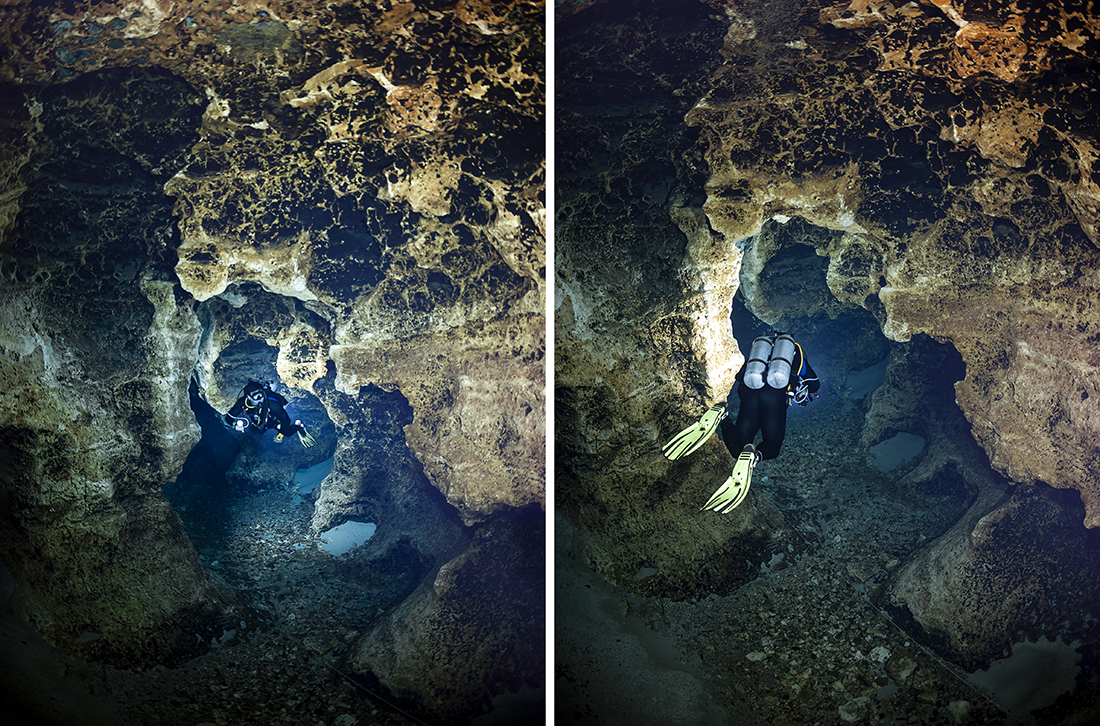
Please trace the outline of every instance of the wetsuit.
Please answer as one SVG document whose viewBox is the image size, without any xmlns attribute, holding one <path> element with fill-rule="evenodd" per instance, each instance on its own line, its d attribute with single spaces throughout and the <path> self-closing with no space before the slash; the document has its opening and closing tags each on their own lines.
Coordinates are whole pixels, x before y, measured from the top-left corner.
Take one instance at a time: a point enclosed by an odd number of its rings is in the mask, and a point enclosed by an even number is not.
<svg viewBox="0 0 1100 726">
<path fill-rule="evenodd" d="M 237 401 L 225 416 L 226 423 L 233 427 L 239 419 L 245 421 L 247 428 L 254 428 L 259 434 L 273 428 L 285 436 L 289 436 L 303 429 L 303 427 L 291 421 L 285 409 L 288 402 L 283 396 L 264 387 L 264 398 L 258 406 L 251 406 L 247 400 L 248 390 Z"/>
<path fill-rule="evenodd" d="M 816 394 L 820 388 L 820 382 L 816 374 L 805 360 L 799 345 L 791 366 L 790 380 L 784 389 L 776 389 L 765 383 L 762 388 L 753 390 L 744 384 L 745 364 L 737 374 L 735 383 L 730 395 L 736 390 L 740 403 L 735 423 L 727 417 L 720 422 L 722 439 L 735 460 L 746 444 L 753 443 L 758 430 L 762 435 L 762 440 L 757 448 L 763 459 L 771 459 L 778 456 L 784 439 L 787 408 L 794 399 L 795 393 L 804 382 L 810 394 Z"/>
</svg>

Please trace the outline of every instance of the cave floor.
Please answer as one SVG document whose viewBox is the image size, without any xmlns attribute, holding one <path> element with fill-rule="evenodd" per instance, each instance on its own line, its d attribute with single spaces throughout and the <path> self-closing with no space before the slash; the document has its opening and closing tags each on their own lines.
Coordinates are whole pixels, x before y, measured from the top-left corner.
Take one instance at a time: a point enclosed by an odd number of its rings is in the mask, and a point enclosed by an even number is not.
<svg viewBox="0 0 1100 726">
<path fill-rule="evenodd" d="M 880 724 L 1019 723 L 964 680 L 967 674 L 919 645 L 873 603 L 889 572 L 921 543 L 944 532 L 964 510 L 968 498 L 945 490 L 922 499 L 888 494 L 887 488 L 905 469 L 883 474 L 866 463 L 867 450 L 858 442 L 864 415 L 862 404 L 823 399 L 804 410 L 791 410 L 782 456 L 759 467 L 752 486 L 757 495 L 769 497 L 787 518 L 794 535 L 787 550 L 760 564 L 760 576 L 726 597 L 713 595 L 694 601 L 636 597 L 608 583 L 583 563 L 571 524 L 560 514 L 557 522 L 556 607 L 556 705 L 559 722 L 598 724 L 825 724 L 858 722 Z M 715 471 L 715 488 L 727 473 Z M 716 439 L 706 447 L 722 447 Z"/>
<path fill-rule="evenodd" d="M 177 668 L 157 667 L 143 672 L 105 668 L 94 681 L 93 693 L 114 704 L 122 723 L 149 726 L 212 724 L 235 726 L 286 724 L 339 726 L 419 723 L 392 709 L 359 684 L 344 676 L 343 661 L 352 642 L 404 593 L 375 590 L 354 581 L 338 559 L 317 548 L 318 541 L 309 528 L 313 502 L 280 485 L 249 492 L 229 489 L 220 484 L 170 488 L 168 493 L 205 566 L 237 592 L 240 603 L 231 614 L 235 621 L 210 643 L 211 651 Z"/>
</svg>

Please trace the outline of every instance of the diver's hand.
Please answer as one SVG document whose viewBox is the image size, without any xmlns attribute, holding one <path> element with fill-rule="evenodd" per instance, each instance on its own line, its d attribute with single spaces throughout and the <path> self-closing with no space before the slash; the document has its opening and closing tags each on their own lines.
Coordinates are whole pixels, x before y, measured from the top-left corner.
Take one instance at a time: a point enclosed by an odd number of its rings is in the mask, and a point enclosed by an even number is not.
<svg viewBox="0 0 1100 726">
<path fill-rule="evenodd" d="M 805 407 L 814 400 L 814 395 L 809 390 L 807 384 L 803 383 L 795 392 L 794 397 L 796 403 L 800 406 Z"/>
</svg>

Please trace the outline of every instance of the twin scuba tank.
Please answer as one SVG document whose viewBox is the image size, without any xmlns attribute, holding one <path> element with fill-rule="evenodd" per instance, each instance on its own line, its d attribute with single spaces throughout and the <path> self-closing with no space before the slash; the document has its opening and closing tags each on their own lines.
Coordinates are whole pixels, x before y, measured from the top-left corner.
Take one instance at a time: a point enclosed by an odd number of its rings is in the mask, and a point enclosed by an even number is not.
<svg viewBox="0 0 1100 726">
<path fill-rule="evenodd" d="M 765 382 L 774 389 L 784 390 L 788 385 L 797 347 L 791 335 L 783 334 L 773 340 L 766 336 L 757 337 L 751 346 L 749 359 L 746 364 L 743 380 L 746 386 L 755 390 L 763 388 Z"/>
</svg>

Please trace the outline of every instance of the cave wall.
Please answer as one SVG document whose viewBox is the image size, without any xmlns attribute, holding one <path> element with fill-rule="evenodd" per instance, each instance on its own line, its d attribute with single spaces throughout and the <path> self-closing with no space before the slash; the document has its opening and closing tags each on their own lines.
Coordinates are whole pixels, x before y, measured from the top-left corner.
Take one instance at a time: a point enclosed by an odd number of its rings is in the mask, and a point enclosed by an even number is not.
<svg viewBox="0 0 1100 726">
<path fill-rule="evenodd" d="M 468 551 L 469 528 L 508 529 L 513 511 L 544 507 L 545 211 L 543 6 L 532 2 L 490 4 L 465 0 L 456 5 L 325 3 L 7 3 L 0 10 L 4 126 L 0 130 L 0 244 L 4 292 L 4 376 L 21 395 L 5 402 L 5 515 L 13 522 L 2 552 L 20 586 L 39 594 L 41 620 L 70 640 L 87 628 L 104 634 L 98 644 L 125 649 L 147 631 L 122 632 L 195 609 L 212 618 L 230 595 L 209 583 L 158 487 L 175 477 L 199 433 L 188 408 L 187 383 L 193 371 L 204 398 L 221 412 L 229 408 L 247 374 L 275 378 L 322 443 L 315 451 L 247 452 L 231 476 L 238 485 L 255 486 L 335 453 L 334 472 L 321 484 L 316 530 L 353 518 L 377 518 L 379 558 L 410 546 L 429 567 L 429 584 L 460 554 L 464 572 L 486 567 L 525 570 L 539 553 Z M 160 568 L 160 580 L 143 583 L 153 606 L 141 618 L 128 611 L 111 631 L 86 603 L 140 589 L 126 557 Z M 472 603 L 476 590 L 441 599 L 429 585 L 425 596 L 443 619 L 476 612 L 483 634 L 509 619 L 519 599 Z M 405 699 L 446 687 L 449 709 L 481 708 L 485 684 L 465 670 L 443 670 Z M 459 661 L 461 647 L 429 629 L 396 651 L 399 658 L 421 659 L 420 648 Z M 541 658 L 529 653 L 508 663 L 514 675 L 533 684 L 541 678 Z M 113 581 L 61 561 L 96 562 L 123 551 Z M 41 556 L 43 538 L 77 554 Z M 361 668 L 386 683 L 384 671 L 361 659 Z M 159 659 L 166 648 L 149 641 L 148 656 Z M 527 540 L 500 535 L 501 547 Z"/>
<path fill-rule="evenodd" d="M 1097 129 L 1079 109 L 1095 107 L 1096 40 L 1075 42 L 1073 33 L 1098 22 L 1083 7 L 1015 9 L 978 3 L 947 3 L 942 10 L 931 3 L 867 12 L 808 4 L 796 23 L 771 29 L 767 50 L 735 27 L 766 24 L 770 6 L 746 4 L 721 49 L 727 61 L 686 119 L 709 145 L 706 213 L 713 227 L 732 241 L 754 236 L 768 219 L 795 216 L 841 234 L 819 249 L 830 257 L 829 286 L 840 300 L 882 309 L 884 334 L 899 341 L 921 332 L 949 341 L 962 353 L 968 373 L 957 389 L 959 401 L 995 468 L 1016 482 L 1077 489 L 1085 502 L 1085 525 L 1096 526 L 1098 492 L 1093 476 L 1099 450 L 1091 399 L 1098 381 L 1090 345 L 1097 333 L 1095 190 L 1091 180 Z"/>
<path fill-rule="evenodd" d="M 669 465 L 660 458 L 660 445 L 724 394 L 741 356 L 730 339 L 694 345 L 708 334 L 696 314 L 707 310 L 712 322 L 728 325 L 720 311 L 739 287 L 751 310 L 780 325 L 815 311 L 835 317 L 854 306 L 873 314 L 882 334 L 904 345 L 927 336 L 961 355 L 960 376 L 943 405 L 961 414 L 904 404 L 906 387 L 894 380 L 872 406 L 863 436 L 868 447 L 919 420 L 932 452 L 899 485 L 898 496 L 931 497 L 944 480 L 974 495 L 966 515 L 893 578 L 892 604 L 911 613 L 961 662 L 986 662 L 1029 627 L 1058 627 L 1096 568 L 1084 529 L 1055 543 L 1054 533 L 1076 515 L 1095 527 L 1097 447 L 1096 16 L 1087 4 L 708 2 L 673 19 L 665 2 L 572 3 L 560 14 L 556 321 L 559 503 L 583 535 L 593 567 L 629 591 L 679 594 L 722 591 L 695 573 L 716 555 L 745 545 L 738 522 L 707 523 L 705 534 L 689 514 L 710 491 L 684 493 L 729 461 L 719 442 L 707 443 L 689 462 Z M 789 250 L 799 244 L 819 258 L 827 289 L 791 279 Z M 1072 551 L 1072 566 L 1053 575 L 1031 563 L 1041 541 Z M 1064 588 L 1066 608 L 990 604 Z M 676 584 L 633 577 L 640 564 L 675 572 Z M 734 568 L 721 572 L 724 584 L 744 581 Z M 730 516 L 759 521 L 751 506 Z M 892 356 L 893 376 L 908 368 Z"/>
<path fill-rule="evenodd" d="M 189 408 L 187 385 L 202 331 L 194 310 L 165 265 L 172 239 L 171 205 L 149 174 L 139 173 L 129 149 L 149 133 L 146 103 L 155 89 L 173 91 L 159 142 L 146 151 L 152 164 L 177 160 L 193 137 L 199 113 L 188 104 L 187 86 L 163 74 L 118 72 L 86 81 L 61 92 L 42 93 L 43 105 L 32 114 L 10 103 L 22 94 L 6 93 L 6 114 L 31 142 L 20 173 L 21 197 L 0 252 L 4 283 L 1 342 L 4 398 L 0 423 L 4 431 L 3 559 L 23 591 L 27 617 L 45 637 L 87 657 L 122 663 L 170 662 L 195 653 L 195 635 L 216 627 L 219 610 L 234 601 L 231 593 L 205 575 L 177 517 L 159 490 L 178 475 L 200 433 Z M 135 114 L 113 120 L 121 142 L 117 149 L 89 147 L 87 133 L 106 134 L 109 115 L 87 111 L 90 105 L 130 98 Z"/>
<path fill-rule="evenodd" d="M 811 6 L 763 54 L 748 36 L 729 33 L 723 51 L 728 69 L 685 118 L 709 144 L 708 220 L 729 239 L 759 238 L 767 220 L 798 217 L 829 231 L 815 245 L 829 260 L 827 284 L 837 299 L 865 307 L 878 317 L 886 336 L 903 342 L 923 333 L 950 344 L 961 353 L 967 375 L 955 385 L 955 398 L 970 426 L 948 428 L 973 437 L 1008 484 L 1041 486 L 1008 494 L 986 476 L 962 475 L 980 493 L 965 517 L 895 576 L 889 602 L 911 616 L 959 661 L 976 666 L 998 656 L 1007 645 L 1035 629 L 1076 638 L 1096 637 L 1078 617 L 1088 598 L 1096 564 L 1082 533 L 1061 527 L 1077 513 L 1089 528 L 1098 522 L 1095 471 L 1100 453 L 1093 401 L 1098 381 L 1095 357 L 1098 258 L 1093 173 L 1096 128 L 1080 110 L 1096 107 L 1097 42 L 1077 42 L 1075 33 L 1098 22 L 1083 8 L 987 7 L 979 3 L 941 3 L 871 11 Z M 1085 506 L 1047 492 L 1043 485 L 1076 490 Z M 870 415 L 865 438 L 883 424 L 881 403 Z M 762 22 L 759 5 L 739 18 L 749 26 Z M 1066 555 L 1042 567 L 1048 546 Z"/>
<path fill-rule="evenodd" d="M 720 42 L 723 29 L 709 17 L 704 5 L 598 4 L 558 25 L 555 263 L 556 508 L 575 522 L 583 537 L 586 559 L 605 577 L 636 593 L 688 598 L 699 592 L 730 592 L 756 572 L 756 567 L 785 536 L 787 525 L 774 507 L 750 493 L 748 502 L 726 518 L 697 512 L 718 484 L 730 458 L 717 437 L 688 459 L 671 464 L 660 453 L 661 444 L 725 396 L 743 359 L 729 326 L 730 302 L 737 287 L 739 264 L 730 262 L 728 243 L 710 227 L 702 208 L 707 167 L 693 132 L 681 123 L 717 62 L 707 49 Z"/>
<path fill-rule="evenodd" d="M 97 145 L 128 147 L 134 167 L 158 176 L 175 199 L 181 238 L 175 268 L 183 287 L 201 302 L 225 291 L 231 282 L 250 281 L 312 305 L 334 328 L 333 357 L 340 359 L 340 387 L 350 393 L 369 382 L 403 392 L 417 413 L 408 437 L 434 484 L 474 523 L 501 505 L 520 506 L 542 500 L 542 411 L 545 202 L 543 198 L 541 10 L 526 2 L 505 8 L 462 2 L 451 14 L 403 3 L 387 10 L 302 3 L 224 8 L 207 3 L 174 3 L 155 12 L 108 3 L 78 12 L 21 6 L 6 8 L 3 33 L 10 48 L 3 75 L 25 89 L 79 80 L 102 69 L 137 65 L 169 71 L 189 83 L 188 107 L 201 112 L 199 135 L 187 149 L 187 159 L 155 160 L 145 147 L 168 141 L 150 133 L 137 143 L 114 128 L 128 110 L 124 104 L 103 119 Z M 152 130 L 172 109 L 157 100 L 146 103 L 140 123 Z M 20 191 L 18 150 L 11 149 L 9 212 L 14 215 Z M 33 115 L 49 100 L 29 93 L 25 104 Z M 431 368 L 422 365 L 430 350 L 437 358 Z"/>
</svg>

